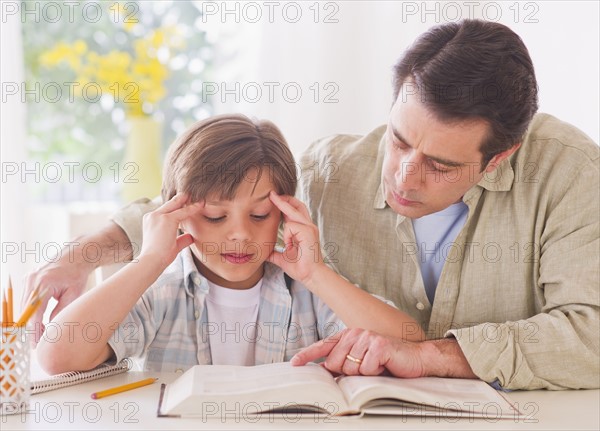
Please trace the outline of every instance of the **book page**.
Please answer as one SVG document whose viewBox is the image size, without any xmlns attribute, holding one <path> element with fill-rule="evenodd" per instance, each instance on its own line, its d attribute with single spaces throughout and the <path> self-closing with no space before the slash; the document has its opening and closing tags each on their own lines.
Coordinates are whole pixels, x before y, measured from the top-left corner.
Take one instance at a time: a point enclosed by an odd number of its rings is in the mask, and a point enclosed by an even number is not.
<svg viewBox="0 0 600 431">
<path fill-rule="evenodd" d="M 338 379 L 338 384 L 346 396 L 352 408 L 364 410 L 368 413 L 376 413 L 376 407 L 381 407 L 381 414 L 405 414 L 426 415 L 434 411 L 439 413 L 456 411 L 469 413 L 474 417 L 518 417 L 519 414 L 507 400 L 494 389 L 481 380 L 426 377 L 411 379 L 377 376 L 372 377 L 362 376 L 343 376 Z M 421 404 L 432 408 L 418 408 Z M 401 404 L 405 407 L 395 409 L 394 406 L 400 407 Z"/>
<path fill-rule="evenodd" d="M 287 409 L 298 410 L 298 407 L 305 406 L 307 411 L 321 411 L 328 414 L 336 414 L 347 409 L 347 403 L 331 374 L 320 366 L 315 364 L 299 367 L 292 367 L 288 362 L 255 366 L 203 365 L 194 366 L 166 388 L 160 414 L 169 415 L 196 416 L 208 417 L 212 416 L 219 417 L 223 415 L 249 415 L 269 411 L 283 411 Z"/>
</svg>

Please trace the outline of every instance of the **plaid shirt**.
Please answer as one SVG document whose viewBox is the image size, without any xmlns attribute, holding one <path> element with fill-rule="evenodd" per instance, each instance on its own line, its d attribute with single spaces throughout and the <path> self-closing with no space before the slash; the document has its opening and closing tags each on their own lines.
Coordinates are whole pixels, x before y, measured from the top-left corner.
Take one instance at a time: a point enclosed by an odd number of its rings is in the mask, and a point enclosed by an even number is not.
<svg viewBox="0 0 600 431">
<path fill-rule="evenodd" d="M 197 364 L 212 364 L 209 340 L 209 334 L 220 329 L 224 322 L 209 322 L 205 302 L 209 289 L 207 281 L 197 270 L 190 250 L 186 247 L 153 285 L 149 287 L 116 330 L 109 341 L 118 361 L 126 357 L 142 358 L 142 369 L 150 371 L 183 371 Z M 343 329 L 345 325 L 334 314 L 329 307 L 298 282 L 292 281 L 288 289 L 282 269 L 267 262 L 265 266 L 256 328 L 255 365 L 287 361 L 302 348 Z M 233 334 L 234 338 L 244 336 L 244 328 L 240 328 L 239 334 Z"/>
</svg>

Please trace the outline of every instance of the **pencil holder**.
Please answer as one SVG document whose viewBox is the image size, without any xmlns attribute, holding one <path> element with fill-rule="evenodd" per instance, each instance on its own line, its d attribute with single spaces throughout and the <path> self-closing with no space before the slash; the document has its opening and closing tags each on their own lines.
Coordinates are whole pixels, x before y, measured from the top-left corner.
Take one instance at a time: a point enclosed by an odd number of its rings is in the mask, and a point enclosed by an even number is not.
<svg viewBox="0 0 600 431">
<path fill-rule="evenodd" d="M 2 327 L 2 336 L 0 342 L 0 415 L 5 415 L 18 413 L 27 409 L 30 396 L 30 348 L 25 327 L 18 327 L 12 325 Z"/>
</svg>

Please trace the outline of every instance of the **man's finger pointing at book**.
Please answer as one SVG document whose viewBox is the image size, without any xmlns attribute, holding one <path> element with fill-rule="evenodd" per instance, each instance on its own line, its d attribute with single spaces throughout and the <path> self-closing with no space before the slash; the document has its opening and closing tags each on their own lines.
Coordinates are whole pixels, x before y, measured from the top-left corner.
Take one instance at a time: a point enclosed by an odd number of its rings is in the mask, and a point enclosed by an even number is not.
<svg viewBox="0 0 600 431">
<path fill-rule="evenodd" d="M 324 357 L 328 356 L 332 349 L 336 346 L 344 331 L 319 341 L 305 348 L 292 357 L 290 361 L 293 366 L 300 366 Z"/>
</svg>

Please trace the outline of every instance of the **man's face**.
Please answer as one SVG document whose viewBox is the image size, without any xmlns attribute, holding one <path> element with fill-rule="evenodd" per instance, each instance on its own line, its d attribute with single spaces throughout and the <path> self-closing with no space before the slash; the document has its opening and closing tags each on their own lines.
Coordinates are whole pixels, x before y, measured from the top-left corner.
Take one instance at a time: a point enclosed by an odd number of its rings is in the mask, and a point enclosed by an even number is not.
<svg viewBox="0 0 600 431">
<path fill-rule="evenodd" d="M 386 143 L 382 174 L 385 198 L 389 206 L 397 213 L 410 218 L 417 218 L 439 211 L 460 200 L 466 191 L 479 182 L 483 176 L 481 167 L 482 155 L 479 149 L 488 131 L 488 123 L 482 120 L 471 120 L 449 124 L 441 122 L 432 115 L 421 102 L 419 94 L 407 94 L 404 85 L 391 111 L 386 134 Z"/>
</svg>

